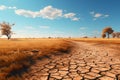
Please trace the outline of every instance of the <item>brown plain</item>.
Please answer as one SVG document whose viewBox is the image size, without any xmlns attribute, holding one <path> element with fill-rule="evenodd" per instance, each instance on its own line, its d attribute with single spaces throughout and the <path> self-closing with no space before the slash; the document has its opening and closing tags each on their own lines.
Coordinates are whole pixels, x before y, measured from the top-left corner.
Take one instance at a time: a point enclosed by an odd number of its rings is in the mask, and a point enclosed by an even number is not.
<svg viewBox="0 0 120 80">
<path fill-rule="evenodd" d="M 69 52 L 73 46 L 72 41 L 77 41 L 90 43 L 98 46 L 103 46 L 113 48 L 119 51 L 118 52 L 119 54 L 120 46 L 120 39 L 114 38 L 116 39 L 111 39 L 93 38 L 73 38 L 71 39 L 14 39 L 8 40 L 4 39 L 0 39 L 0 80 L 20 80 L 21 73 L 23 74 L 30 66 L 34 64 L 36 60 L 40 60 L 47 57 L 48 58 L 49 58 L 53 55 L 57 55 L 59 53 L 66 54 L 64 53 L 69 53 Z"/>
<path fill-rule="evenodd" d="M 119 56 L 120 54 L 120 38 L 111 38 L 107 39 L 106 37 L 106 39 L 100 38 L 75 38 L 71 39 L 74 41 L 85 42 L 90 43 L 95 45 L 93 46 L 102 46 L 100 47 L 105 46 L 106 48 L 110 48 L 118 51 Z"/>
<path fill-rule="evenodd" d="M 72 40 L 85 42 L 90 42 L 103 43 L 116 44 L 120 44 L 120 38 L 111 38 L 107 39 L 106 37 L 106 39 L 100 38 L 73 38 Z"/>
<path fill-rule="evenodd" d="M 45 57 L 50 57 L 52 55 L 56 55 L 58 53 L 68 53 L 68 51 L 69 51 L 71 47 L 69 42 L 62 39 L 14 39 L 8 40 L 0 39 L 0 80 L 12 80 L 16 79 L 19 80 L 21 73 L 22 73 L 35 62 L 35 60 L 41 59 Z"/>
</svg>

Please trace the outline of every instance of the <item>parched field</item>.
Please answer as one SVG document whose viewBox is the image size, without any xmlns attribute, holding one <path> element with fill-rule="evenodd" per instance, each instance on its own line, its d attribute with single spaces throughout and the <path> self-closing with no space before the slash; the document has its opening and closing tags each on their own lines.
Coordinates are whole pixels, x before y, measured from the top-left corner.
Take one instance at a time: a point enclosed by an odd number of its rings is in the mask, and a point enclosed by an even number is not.
<svg viewBox="0 0 120 80">
<path fill-rule="evenodd" d="M 45 58 L 45 57 L 50 58 L 50 56 L 55 55 L 57 55 L 61 53 L 61 54 L 68 53 L 71 47 L 71 44 L 68 42 L 62 39 L 14 39 L 8 40 L 4 39 L 0 39 L 0 80 L 16 80 L 20 79 L 21 80 L 20 76 L 32 65 L 34 64 L 36 60 L 40 59 Z"/>
<path fill-rule="evenodd" d="M 90 39 L 82 39 L 82 42 L 81 39 L 76 39 L 78 40 L 72 39 L 65 39 L 71 41 L 71 43 L 74 43 L 74 47 L 71 52 L 70 54 L 62 55 L 58 57 L 54 57 L 50 59 L 46 59 L 43 61 L 37 61 L 35 65 L 34 65 L 30 68 L 28 73 L 23 76 L 24 80 L 45 80 L 120 80 L 120 52 L 119 43 L 119 39 L 112 40 L 110 39 L 92 39 L 88 38 Z"/>
<path fill-rule="evenodd" d="M 120 51 L 120 38 L 111 38 L 107 39 L 99 38 L 74 38 L 72 39 L 73 41 L 84 42 L 94 44 L 94 46 L 101 46 L 102 47 L 103 46 L 107 48 L 111 48 L 116 50 L 119 51 Z"/>
<path fill-rule="evenodd" d="M 1 39 L 0 42 L 0 80 L 119 80 L 120 78 L 120 39 L 110 39 L 86 38 L 72 38 L 70 39 L 17 39 L 5 40 Z"/>
<path fill-rule="evenodd" d="M 96 43 L 104 43 L 108 44 L 106 43 L 111 44 L 120 44 L 120 38 L 108 38 L 110 39 L 104 38 L 106 39 L 100 38 L 72 38 L 72 40 L 83 42 Z"/>
</svg>

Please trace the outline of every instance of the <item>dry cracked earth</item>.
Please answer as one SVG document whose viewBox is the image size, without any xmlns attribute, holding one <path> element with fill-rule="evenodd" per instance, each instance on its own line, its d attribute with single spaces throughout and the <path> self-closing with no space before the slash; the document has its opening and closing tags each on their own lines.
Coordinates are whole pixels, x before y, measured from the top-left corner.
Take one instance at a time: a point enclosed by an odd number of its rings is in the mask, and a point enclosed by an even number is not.
<svg viewBox="0 0 120 80">
<path fill-rule="evenodd" d="M 33 65 L 30 69 L 28 73 L 27 73 L 23 76 L 25 80 L 120 80 L 120 58 L 115 56 L 120 53 L 118 49 L 118 51 L 113 50 L 115 49 L 107 48 L 103 45 L 100 46 L 100 45 L 91 44 L 83 42 L 74 42 L 74 43 L 76 46 L 71 53 L 58 56 L 53 56 L 49 59 L 43 59 L 42 61 L 38 60 L 35 65 Z"/>
</svg>

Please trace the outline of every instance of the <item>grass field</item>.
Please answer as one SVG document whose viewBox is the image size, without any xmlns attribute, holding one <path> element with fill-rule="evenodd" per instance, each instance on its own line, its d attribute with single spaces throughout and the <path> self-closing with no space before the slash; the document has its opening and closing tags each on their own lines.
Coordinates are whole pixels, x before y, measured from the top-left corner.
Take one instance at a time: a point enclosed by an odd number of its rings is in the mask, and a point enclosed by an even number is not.
<svg viewBox="0 0 120 80">
<path fill-rule="evenodd" d="M 70 40 L 81 42 L 93 43 L 96 47 L 96 45 L 108 47 L 110 48 L 118 51 L 119 54 L 120 52 L 120 38 L 111 38 L 109 39 L 105 38 L 107 39 L 99 38 L 73 38 Z"/>
<path fill-rule="evenodd" d="M 44 57 L 50 57 L 52 55 L 57 55 L 57 53 L 68 53 L 69 49 L 70 51 L 71 45 L 69 42 L 62 39 L 14 39 L 8 40 L 0 39 L 0 80 L 19 80 L 20 77 L 19 77 L 21 73 L 31 66 L 35 61 L 35 60 L 42 59 Z"/>
<path fill-rule="evenodd" d="M 111 38 L 107 39 L 106 37 L 106 39 L 100 38 L 72 38 L 72 40 L 76 41 L 89 42 L 89 43 L 92 42 L 96 43 L 94 42 L 99 43 L 105 43 L 108 44 L 106 43 L 111 44 L 120 44 L 120 38 Z"/>
<path fill-rule="evenodd" d="M 62 54 L 66 53 L 70 53 L 69 52 L 73 46 L 71 42 L 69 41 L 76 41 L 92 43 L 96 43 L 97 45 L 101 45 L 101 44 L 107 47 L 110 47 L 115 49 L 120 50 L 120 39 L 109 39 L 93 38 L 74 38 L 70 39 L 14 39 L 8 40 L 4 39 L 0 39 L 0 80 L 21 80 L 20 78 L 21 74 L 23 74 L 30 66 L 34 64 L 35 61 L 39 59 L 39 60 L 48 57 L 46 58 L 50 58 L 51 55 L 58 55 L 58 53 L 62 53 Z M 113 45 L 114 44 L 116 45 Z"/>
</svg>

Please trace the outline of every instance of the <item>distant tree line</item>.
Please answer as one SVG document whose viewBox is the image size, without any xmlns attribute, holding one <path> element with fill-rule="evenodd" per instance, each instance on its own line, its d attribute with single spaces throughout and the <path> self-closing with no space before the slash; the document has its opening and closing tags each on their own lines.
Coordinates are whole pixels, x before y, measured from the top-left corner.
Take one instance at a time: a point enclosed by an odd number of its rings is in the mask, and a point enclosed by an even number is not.
<svg viewBox="0 0 120 80">
<path fill-rule="evenodd" d="M 113 31 L 112 36 L 113 38 L 117 37 L 115 38 L 120 38 L 120 32 L 114 32 Z"/>
<path fill-rule="evenodd" d="M 6 22 L 2 22 L 1 24 L 0 22 L 0 29 L 1 35 L 3 35 L 7 36 L 8 40 L 12 37 L 10 36 L 14 33 L 11 31 L 12 27 L 13 26 L 16 24 L 10 24 Z M 110 34 L 113 38 L 120 38 L 120 32 L 114 32 L 114 30 L 110 27 L 105 27 L 102 31 L 102 36 L 101 34 L 102 38 L 107 38 L 105 37 L 110 38 Z M 84 38 L 88 38 L 86 35 Z M 47 37 L 50 38 L 52 37 Z M 96 37 L 95 36 L 95 38 L 96 38 Z"/>
<path fill-rule="evenodd" d="M 117 37 L 115 38 L 120 38 L 120 32 L 114 32 L 114 31 L 111 27 L 107 27 L 103 29 L 102 32 L 102 38 L 107 38 L 105 37 L 110 38 L 110 34 L 113 38 Z"/>
</svg>

